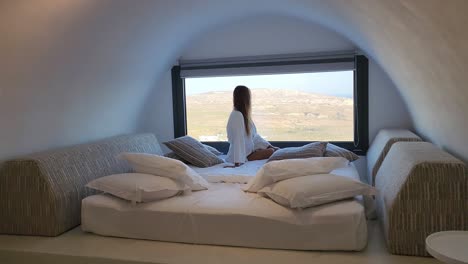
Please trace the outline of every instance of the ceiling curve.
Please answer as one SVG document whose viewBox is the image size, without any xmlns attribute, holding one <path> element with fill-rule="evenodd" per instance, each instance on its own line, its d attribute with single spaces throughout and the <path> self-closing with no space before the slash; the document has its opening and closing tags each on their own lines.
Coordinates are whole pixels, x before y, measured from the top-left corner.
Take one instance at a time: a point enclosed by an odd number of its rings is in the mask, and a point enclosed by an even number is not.
<svg viewBox="0 0 468 264">
<path fill-rule="evenodd" d="M 0 62 L 5 76 L 0 79 L 0 120 L 8 119 L 4 111 L 11 112 L 16 111 L 19 116 L 13 125 L 24 130 L 30 128 L 27 121 L 42 112 L 52 115 L 52 122 L 58 131 L 65 132 L 57 140 L 73 143 L 98 137 L 130 131 L 134 125 L 132 120 L 137 119 L 147 94 L 158 87 L 153 87 L 156 80 L 182 53 L 185 47 L 198 35 L 215 27 L 219 24 L 249 16 L 268 14 L 290 16 L 320 24 L 348 38 L 375 60 L 385 70 L 396 85 L 407 105 L 419 133 L 430 140 L 467 161 L 468 157 L 468 122 L 464 122 L 468 106 L 468 75 L 466 71 L 468 67 L 468 31 L 464 28 L 468 23 L 468 1 L 460 0 L 443 1 L 437 0 L 397 0 L 389 1 L 357 0 L 353 1 L 331 0 L 310 1 L 253 0 L 224 1 L 208 0 L 195 1 L 185 0 L 159 1 L 80 1 L 68 0 L 62 1 L 42 0 L 33 2 L 12 0 L 5 8 L 0 8 L 1 32 L 8 36 L 8 40 L 0 45 L 0 51 L 10 63 Z M 94 122 L 100 118 L 112 118 L 115 122 L 113 126 L 95 127 L 87 136 L 79 138 L 73 131 L 67 131 L 65 120 L 81 114 L 91 114 L 79 107 L 85 102 L 93 103 L 94 119 L 82 123 Z M 48 89 L 67 102 L 67 114 L 58 116 L 43 109 L 39 100 L 33 109 L 24 110 L 17 105 L 26 104 L 29 90 L 35 90 Z M 99 101 L 92 101 L 96 94 L 117 93 L 111 98 L 103 97 L 108 104 L 106 113 L 99 110 Z M 122 120 L 116 116 L 122 104 L 130 105 Z M 6 151 L 15 152 L 14 140 L 7 144 Z M 5 94 L 14 97 L 15 105 L 5 99 Z M 38 149 L 50 143 L 44 136 L 43 144 L 36 147 Z M 29 142 L 22 137 L 23 148 Z M 74 95 L 64 94 L 63 89 Z M 62 125 L 54 124 L 60 119 Z"/>
</svg>

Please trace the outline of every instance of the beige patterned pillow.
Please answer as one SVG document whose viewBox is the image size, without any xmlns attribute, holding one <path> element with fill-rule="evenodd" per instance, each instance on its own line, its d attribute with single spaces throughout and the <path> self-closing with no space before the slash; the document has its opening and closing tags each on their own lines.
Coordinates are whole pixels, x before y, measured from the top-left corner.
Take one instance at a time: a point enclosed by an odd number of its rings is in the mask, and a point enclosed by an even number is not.
<svg viewBox="0 0 468 264">
<path fill-rule="evenodd" d="M 275 151 L 271 157 L 270 157 L 267 162 L 276 160 L 291 159 L 305 158 L 318 157 L 323 157 L 327 144 L 327 142 L 313 142 L 300 147 L 289 147 L 285 148 Z"/>
<path fill-rule="evenodd" d="M 216 155 L 221 155 L 224 154 L 215 148 L 209 145 L 205 144 L 202 145 L 211 152 Z"/>
<path fill-rule="evenodd" d="M 200 167 L 209 167 L 224 162 L 224 161 L 205 147 L 202 143 L 195 139 L 189 136 L 184 136 L 163 143 L 170 149 L 178 156 L 189 163 L 195 166 Z"/>
<path fill-rule="evenodd" d="M 165 154 L 164 153 L 164 157 L 166 157 L 174 159 L 181 161 L 185 163 L 190 163 L 188 162 L 174 152 L 170 152 Z M 204 144 L 202 145 L 208 150 L 214 154 L 218 156 L 223 154 L 223 153 L 219 151 L 215 148 L 211 146 Z"/>
<path fill-rule="evenodd" d="M 176 152 L 170 152 L 165 154 L 164 153 L 164 157 L 170 158 L 181 161 L 185 163 L 187 163 L 187 161 L 186 161 L 175 153 Z"/>
<path fill-rule="evenodd" d="M 354 153 L 353 152 L 346 149 L 342 148 L 330 143 L 328 143 L 324 155 L 326 157 L 343 157 L 347 159 L 351 162 L 356 160 L 359 159 L 359 156 Z"/>
</svg>

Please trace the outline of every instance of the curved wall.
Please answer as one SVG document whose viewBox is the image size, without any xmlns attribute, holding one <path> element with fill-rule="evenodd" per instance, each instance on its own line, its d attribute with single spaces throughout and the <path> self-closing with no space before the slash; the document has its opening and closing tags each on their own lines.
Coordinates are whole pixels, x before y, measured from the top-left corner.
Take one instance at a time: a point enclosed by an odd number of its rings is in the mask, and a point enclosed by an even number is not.
<svg viewBox="0 0 468 264">
<path fill-rule="evenodd" d="M 186 48 L 181 54 L 181 59 L 203 59 L 261 55 L 286 54 L 313 52 L 328 52 L 350 50 L 356 50 L 355 45 L 347 39 L 336 33 L 320 25 L 295 18 L 279 16 L 254 16 L 219 25 L 211 30 L 199 34 Z M 413 128 L 411 118 L 396 88 L 390 79 L 374 61 L 370 58 L 369 65 L 369 133 L 371 141 L 379 129 L 387 127 Z M 154 132 L 162 142 L 173 138 L 171 74 L 169 66 L 157 86 L 157 91 L 148 99 L 145 114 L 140 121 L 141 131 Z M 164 116 L 159 113 L 170 113 Z"/>
<path fill-rule="evenodd" d="M 466 28 L 468 21 L 466 14 L 468 7 L 468 1 L 461 0 L 447 1 L 430 0 L 422 1 L 402 0 L 398 1 L 362 1 L 354 5 L 341 6 L 333 0 L 330 7 L 337 11 L 336 23 L 341 24 L 341 31 L 347 30 L 353 35 L 352 39 L 363 49 L 374 57 L 394 81 L 407 104 L 414 121 L 415 128 L 425 139 L 431 141 L 468 162 L 468 123 L 463 121 L 468 110 L 468 90 L 466 86 L 468 79 L 466 72 L 468 65 L 468 50 L 461 47 L 466 47 L 468 43 L 468 32 Z"/>
<path fill-rule="evenodd" d="M 201 0 L 145 1 L 106 0 L 98 1 L 9 0 L 0 2 L 0 33 L 2 37 L 0 44 L 0 159 L 20 154 L 63 145 L 68 145 L 118 134 L 138 131 L 139 116 L 145 116 L 145 101 L 148 95 L 157 93 L 159 80 L 196 35 L 213 27 L 217 24 L 249 16 L 267 14 L 291 16 L 322 24 L 344 35 L 368 54 L 385 70 L 396 85 L 408 107 L 418 132 L 430 140 L 468 161 L 468 122 L 464 122 L 468 106 L 467 74 L 468 62 L 467 0 L 409 0 L 379 1 L 370 0 L 346 1 L 337 0 L 321 1 L 244 0 L 232 1 Z"/>
</svg>

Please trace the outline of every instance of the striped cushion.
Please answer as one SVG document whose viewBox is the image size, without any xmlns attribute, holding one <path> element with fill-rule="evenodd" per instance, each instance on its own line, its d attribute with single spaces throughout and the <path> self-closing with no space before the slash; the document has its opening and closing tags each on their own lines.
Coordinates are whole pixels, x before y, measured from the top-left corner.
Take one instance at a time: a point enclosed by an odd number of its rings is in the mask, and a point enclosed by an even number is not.
<svg viewBox="0 0 468 264">
<path fill-rule="evenodd" d="M 189 136 L 184 136 L 163 143 L 170 149 L 178 156 L 189 163 L 194 165 L 198 167 L 208 167 L 225 162 L 209 150 L 200 142 L 193 138 Z"/>
<path fill-rule="evenodd" d="M 164 156 L 170 158 L 178 160 L 183 162 L 187 164 L 191 164 L 189 162 L 185 160 L 174 152 L 170 152 L 165 154 L 164 155 Z M 223 154 L 223 153 L 219 151 L 215 148 L 211 146 L 204 144 L 202 145 L 208 150 L 214 154 L 218 156 Z"/>
<path fill-rule="evenodd" d="M 164 153 L 164 157 L 170 158 L 181 161 L 185 163 L 189 163 L 186 161 L 174 152 L 170 152 L 165 154 Z"/>
<path fill-rule="evenodd" d="M 389 151 L 377 174 L 375 186 L 379 191 L 376 197 L 377 211 L 380 222 L 383 227 L 388 249 L 392 254 L 429 256 L 425 247 L 425 238 L 432 233 L 447 230 L 468 230 L 468 171 L 464 163 L 431 143 L 425 142 L 396 142 Z"/>
<path fill-rule="evenodd" d="M 375 180 L 377 173 L 380 168 L 383 161 L 394 143 L 403 141 L 408 142 L 422 141 L 422 139 L 411 131 L 404 129 L 382 129 L 376 136 L 373 142 L 370 146 L 367 153 L 367 173 L 368 183 L 373 186 L 375 186 Z"/>
<path fill-rule="evenodd" d="M 223 153 L 219 151 L 215 148 L 211 146 L 204 144 L 202 145 L 211 152 L 216 155 L 222 155 Z"/>
<path fill-rule="evenodd" d="M 57 149 L 28 155 L 4 162 L 0 166 L 0 234 L 7 234 L 56 236 L 80 224 L 81 220 L 81 200 L 97 192 L 85 187 L 87 183 L 95 179 L 112 174 L 127 173 L 132 171 L 131 167 L 125 161 L 117 159 L 117 155 L 123 152 L 135 152 L 148 153 L 160 155 L 161 151 L 158 141 L 153 134 L 130 135 L 118 136 L 96 142 Z"/>
<path fill-rule="evenodd" d="M 327 157 L 343 157 L 347 159 L 351 162 L 356 160 L 359 159 L 359 156 L 354 153 L 353 152 L 343 148 L 337 146 L 333 144 L 328 143 L 326 149 L 324 156 Z"/>
<path fill-rule="evenodd" d="M 317 157 L 323 157 L 325 150 L 326 150 L 327 142 L 313 142 L 300 147 L 289 147 L 278 150 L 274 152 L 272 156 L 268 160 L 268 161 L 288 159 L 306 158 Z"/>
</svg>

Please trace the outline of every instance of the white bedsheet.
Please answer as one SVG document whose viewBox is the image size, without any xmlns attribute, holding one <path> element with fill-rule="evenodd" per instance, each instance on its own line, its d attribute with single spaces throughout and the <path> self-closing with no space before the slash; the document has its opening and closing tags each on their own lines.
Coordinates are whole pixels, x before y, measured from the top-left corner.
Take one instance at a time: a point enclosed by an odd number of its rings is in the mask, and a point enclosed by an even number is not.
<svg viewBox="0 0 468 264">
<path fill-rule="evenodd" d="M 257 171 L 265 164 L 267 160 L 259 160 L 255 161 L 249 161 L 236 168 L 223 168 L 227 165 L 232 165 L 232 163 L 228 163 L 218 164 L 214 166 L 206 168 L 200 168 L 192 165 L 188 165 L 209 182 L 214 183 L 218 183 L 222 182 L 229 183 L 246 183 L 255 176 Z"/>
<path fill-rule="evenodd" d="M 105 194 L 89 196 L 82 201 L 82 230 L 108 236 L 190 243 L 241 246 L 246 247 L 309 250 L 362 250 L 367 242 L 367 229 L 363 206 L 355 200 L 351 199 L 302 210 L 293 210 L 277 204 L 271 200 L 252 193 L 242 192 L 241 184 L 218 183 L 210 185 L 209 190 L 194 192 L 189 195 L 175 197 L 161 201 L 134 205 L 126 201 Z"/>
<path fill-rule="evenodd" d="M 249 161 L 241 166 L 234 168 L 223 168 L 227 165 L 233 165 L 230 163 L 226 163 L 218 164 L 214 166 L 205 168 L 200 168 L 192 165 L 188 165 L 209 182 L 214 183 L 248 183 L 250 179 L 254 177 L 259 169 L 265 164 L 267 160 L 258 160 L 256 161 Z M 349 163 L 347 167 L 337 169 L 332 171 L 331 174 L 335 174 L 352 178 L 360 181 L 359 175 L 353 163 Z"/>
</svg>

